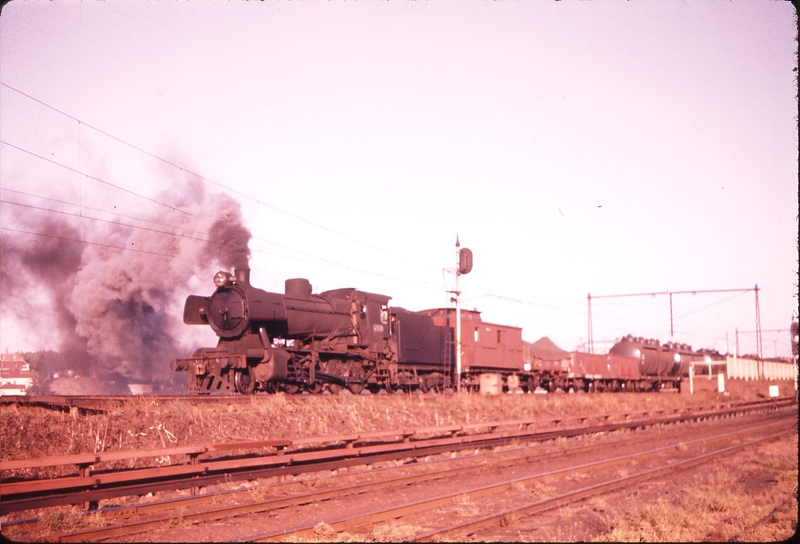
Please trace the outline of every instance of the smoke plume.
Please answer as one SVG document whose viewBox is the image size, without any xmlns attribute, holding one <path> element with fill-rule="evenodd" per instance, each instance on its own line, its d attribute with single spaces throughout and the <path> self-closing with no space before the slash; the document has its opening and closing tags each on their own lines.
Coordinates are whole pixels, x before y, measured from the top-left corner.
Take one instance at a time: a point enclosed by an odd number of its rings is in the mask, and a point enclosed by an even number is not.
<svg viewBox="0 0 800 544">
<path fill-rule="evenodd" d="M 74 218 L 54 213 L 20 211 L 8 206 L 15 232 L 4 231 L 0 243 L 0 287 L 3 293 L 0 318 L 17 320 L 23 329 L 41 337 L 44 349 L 56 348 L 69 354 L 74 370 L 82 375 L 98 377 L 121 376 L 129 382 L 173 381 L 174 373 L 169 368 L 169 361 L 176 356 L 190 355 L 195 346 L 186 345 L 187 326 L 182 323 L 183 303 L 187 295 L 198 289 L 207 294 L 212 291 L 211 276 L 220 268 L 227 270 L 248 267 L 250 231 L 244 226 L 239 204 L 226 194 L 209 194 L 198 181 L 157 198 L 175 207 L 160 206 L 154 212 L 150 203 L 136 217 L 146 216 L 147 222 L 128 218 L 102 222 L 83 219 L 76 224 Z"/>
</svg>

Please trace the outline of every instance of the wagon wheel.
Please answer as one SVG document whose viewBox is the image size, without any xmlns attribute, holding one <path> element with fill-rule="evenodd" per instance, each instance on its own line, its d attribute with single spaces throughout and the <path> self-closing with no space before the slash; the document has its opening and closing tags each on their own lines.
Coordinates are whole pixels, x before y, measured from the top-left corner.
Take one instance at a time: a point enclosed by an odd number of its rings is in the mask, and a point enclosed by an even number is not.
<svg viewBox="0 0 800 544">
<path fill-rule="evenodd" d="M 342 385 L 333 383 L 329 383 L 328 385 L 327 383 L 328 390 L 333 394 L 339 394 L 344 388 Z"/>
<path fill-rule="evenodd" d="M 234 377 L 234 384 L 235 388 L 239 393 L 246 394 L 251 394 L 254 392 L 256 385 L 256 380 L 251 374 L 249 368 L 246 368 L 239 371 L 236 371 Z"/>
<path fill-rule="evenodd" d="M 533 388 L 531 387 L 532 381 L 532 379 L 527 379 L 523 377 L 524 378 L 520 380 L 520 384 L 521 390 L 525 393 L 532 392 Z"/>
<path fill-rule="evenodd" d="M 288 394 L 292 395 L 297 394 L 300 390 L 300 385 L 295 383 L 281 383 L 280 386 L 280 390 Z"/>
<path fill-rule="evenodd" d="M 364 369 L 362 363 L 358 361 L 348 361 L 347 366 L 347 377 L 359 380 L 359 383 L 349 383 L 347 387 L 352 393 L 357 395 L 360 394 L 364 387 L 362 382 L 364 377 Z"/>
<path fill-rule="evenodd" d="M 330 360 L 325 363 L 324 371 L 329 374 L 340 377 L 344 377 L 345 366 L 340 360 Z M 328 390 L 333 394 L 339 394 L 344 388 L 340 383 L 328 383 L 327 386 Z"/>
<path fill-rule="evenodd" d="M 432 376 L 422 376 L 420 380 L 420 390 L 424 393 L 438 393 L 442 391 L 442 387 L 437 378 Z"/>
<path fill-rule="evenodd" d="M 316 381 L 312 384 L 306 384 L 305 389 L 308 393 L 313 394 L 321 394 L 325 385 L 320 382 Z"/>
<path fill-rule="evenodd" d="M 431 388 L 428 382 L 428 376 L 424 375 L 420 377 L 419 382 L 419 386 L 422 393 L 428 393 L 431 389 Z"/>
</svg>

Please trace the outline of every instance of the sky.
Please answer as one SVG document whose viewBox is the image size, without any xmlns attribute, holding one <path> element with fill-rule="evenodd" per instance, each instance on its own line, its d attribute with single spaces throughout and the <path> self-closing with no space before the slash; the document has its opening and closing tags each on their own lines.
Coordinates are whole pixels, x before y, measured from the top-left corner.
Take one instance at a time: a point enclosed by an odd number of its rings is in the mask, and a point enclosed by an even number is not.
<svg viewBox="0 0 800 544">
<path fill-rule="evenodd" d="M 485 321 L 522 327 L 527 342 L 547 336 L 566 350 L 587 342 L 590 293 L 594 342 L 602 344 L 628 334 L 733 352 L 756 353 L 756 284 L 764 357 L 790 355 L 789 322 L 797 314 L 798 228 L 797 25 L 794 5 L 782 1 L 590 2 L 367 1 L 177 2 L 34 0 L 4 5 L 0 21 L 0 245 L 6 283 L 0 299 L 0 351 L 59 349 L 64 322 L 96 348 L 116 333 L 103 317 L 124 303 L 109 301 L 127 280 L 168 321 L 158 326 L 181 332 L 182 304 L 188 294 L 210 295 L 219 258 L 177 267 L 177 250 L 158 249 L 194 232 L 206 233 L 218 217 L 239 218 L 248 231 L 253 286 L 282 294 L 286 278 L 307 277 L 316 292 L 348 286 L 393 297 L 390 304 L 413 310 L 448 306 L 455 286 L 456 238 L 474 253 L 474 270 L 459 278 L 463 307 L 480 309 Z M 23 251 L 66 238 L 82 251 L 61 267 L 58 253 L 37 269 Z M 186 350 L 216 343 L 211 330 L 193 330 L 180 338 Z M 68 294 L 46 285 L 48 273 L 63 285 L 82 282 Z M 667 295 L 602 298 L 609 295 L 671 293 Z M 103 328 L 102 342 L 88 337 Z"/>
</svg>

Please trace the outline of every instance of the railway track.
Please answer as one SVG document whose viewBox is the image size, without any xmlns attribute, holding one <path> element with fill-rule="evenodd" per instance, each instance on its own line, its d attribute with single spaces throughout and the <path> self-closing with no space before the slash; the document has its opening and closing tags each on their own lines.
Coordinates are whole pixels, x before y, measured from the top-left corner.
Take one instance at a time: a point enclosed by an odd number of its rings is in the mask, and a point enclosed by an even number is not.
<svg viewBox="0 0 800 544">
<path fill-rule="evenodd" d="M 408 429 L 283 440 L 268 440 L 222 444 L 193 445 L 144 450 L 83 454 L 38 459 L 0 460 L 2 495 L 0 514 L 63 504 L 87 504 L 109 498 L 207 486 L 222 482 L 293 474 L 479 447 L 492 447 L 516 441 L 536 441 L 647 426 L 722 417 L 755 411 L 773 410 L 793 405 L 795 400 L 788 399 L 755 401 L 655 410 L 481 423 L 455 426 Z M 22 478 L 15 475 L 48 468 L 71 466 L 77 467 L 77 473 L 62 477 Z M 134 462 L 143 459 L 158 460 L 157 466 L 129 469 L 108 469 L 102 467 L 125 461 Z"/>
<path fill-rule="evenodd" d="M 175 517 L 177 511 L 184 521 L 195 523 L 221 519 L 226 517 L 286 507 L 293 504 L 300 505 L 316 501 L 399 485 L 414 484 L 441 479 L 464 470 L 482 470 L 520 463 L 541 462 L 554 457 L 568 455 L 572 456 L 598 447 L 593 440 L 590 444 L 561 446 L 543 443 L 500 449 L 482 449 L 463 455 L 415 460 L 414 469 L 428 471 L 422 474 L 399 476 L 392 475 L 408 468 L 408 464 L 390 464 L 381 468 L 369 467 L 354 471 L 324 473 L 310 478 L 300 479 L 294 478 L 280 482 L 272 482 L 267 486 L 271 492 L 281 494 L 293 492 L 284 489 L 323 482 L 330 484 L 335 481 L 353 479 L 366 475 L 380 480 L 364 484 L 343 485 L 317 493 L 299 493 L 292 497 L 237 506 L 203 509 L 205 505 L 220 502 L 231 503 L 238 502 L 240 497 L 249 498 L 255 489 L 249 486 L 240 489 L 228 490 L 123 507 L 113 507 L 87 511 L 87 515 L 102 513 L 111 523 L 125 521 L 113 527 L 86 531 L 64 536 L 62 540 L 95 540 L 120 536 L 127 536 L 155 528 Z M 629 444 L 647 442 L 650 438 L 638 434 L 613 440 L 614 447 L 621 447 Z M 681 434 L 680 429 L 675 429 L 665 435 L 675 438 Z M 31 518 L 13 523 L 20 524 L 37 522 L 38 518 Z M 456 468 L 441 468 L 452 465 Z"/>
<path fill-rule="evenodd" d="M 704 420 L 789 407 L 793 401 L 785 399 L 779 402 L 729 403 L 683 410 L 662 410 L 658 415 L 639 412 L 588 415 L 572 418 L 486 423 L 473 426 L 430 428 L 346 436 L 321 437 L 268 445 L 281 450 L 262 456 L 217 459 L 206 464 L 207 469 L 217 462 L 227 467 L 228 472 L 183 479 L 169 472 L 170 467 L 163 467 L 162 475 L 171 474 L 167 479 L 161 481 L 151 473 L 147 482 L 132 482 L 125 486 L 97 489 L 105 483 L 125 481 L 124 474 L 111 472 L 109 481 L 95 480 L 94 489 L 55 488 L 50 484 L 49 492 L 44 492 L 41 481 L 38 495 L 30 490 L 38 484 L 29 480 L 28 496 L 20 497 L 19 492 L 23 487 L 10 488 L 15 494 L 8 495 L 5 481 L 1 507 L 7 511 L 57 504 L 85 502 L 108 495 L 141 494 L 190 486 L 209 485 L 214 482 L 276 476 L 326 470 L 336 470 L 348 466 L 380 463 L 401 458 L 416 457 L 469 448 L 489 448 L 512 442 L 546 440 L 554 438 L 600 433 L 626 428 L 649 428 L 666 424 Z M 258 443 L 217 445 L 217 452 L 265 446 L 265 442 Z M 259 507 L 245 504 L 219 515 L 242 515 Z M 50 459 L 48 463 L 81 461 L 71 455 L 72 459 Z M 423 475 L 422 478 L 435 479 L 446 478 L 446 474 Z M 321 496 L 300 499 L 307 502 L 326 500 Z M 194 466 L 190 462 L 175 466 L 179 470 Z M 194 497 L 186 500 L 202 503 L 209 499 Z M 0 467 L 4 470 L 15 467 L 4 462 Z M 240 466 L 248 464 L 257 469 L 249 470 Z M 395 485 L 411 485 L 410 480 L 405 484 L 395 481 Z M 329 491 L 331 498 L 340 492 Z M 266 509 L 275 509 L 279 505 L 273 504 Z M 86 474 L 95 478 L 101 474 Z M 183 520 L 196 519 L 183 516 Z"/>
<path fill-rule="evenodd" d="M 317 478 L 276 483 L 260 488 L 247 488 L 217 494 L 115 509 L 106 511 L 106 527 L 53 536 L 60 541 L 94 541 L 112 538 L 125 538 L 148 531 L 160 531 L 178 521 L 183 526 L 236 518 L 236 527 L 258 526 L 259 516 L 276 517 L 278 511 L 286 511 L 281 517 L 290 522 L 300 519 L 304 510 L 329 501 L 349 502 L 349 497 L 369 496 L 384 497 L 392 492 L 412 486 L 426 496 L 422 499 L 402 502 L 398 505 L 321 521 L 326 530 L 356 532 L 373 527 L 383 521 L 425 517 L 457 500 L 473 501 L 480 496 L 514 493 L 518 487 L 549 478 L 566 481 L 582 473 L 603 472 L 649 458 L 657 461 L 666 453 L 679 449 L 684 458 L 698 448 L 712 448 L 719 456 L 759 442 L 751 439 L 755 433 L 766 433 L 759 440 L 777 436 L 780 425 L 791 427 L 791 417 L 782 416 L 783 420 L 758 423 L 750 421 L 747 427 L 720 432 L 718 421 L 702 423 L 708 428 L 717 428 L 717 434 L 690 441 L 682 441 L 680 429 L 665 430 L 656 428 L 636 433 L 602 437 L 590 444 L 578 444 L 586 440 L 574 440 L 569 444 L 530 445 L 420 463 L 322 476 Z M 521 501 L 514 507 L 420 532 L 414 539 L 419 540 L 442 537 L 460 539 L 476 531 L 539 511 L 547 510 L 682 469 L 713 458 L 713 453 L 706 452 L 665 468 L 662 463 L 631 475 L 554 494 L 537 501 Z M 239 541 L 306 538 L 319 538 L 320 519 L 301 526 L 289 526 L 266 533 L 239 537 Z M 544 465 L 560 458 L 567 462 L 557 469 L 543 469 L 475 488 L 462 485 L 479 475 Z M 610 452 L 632 447 L 638 450 L 636 454 L 612 456 Z M 424 491 L 436 488 L 457 489 L 453 492 L 432 496 Z M 717 443 L 743 438 L 750 438 L 731 448 Z M 307 491 L 316 487 L 316 483 L 327 483 L 326 489 Z M 253 500 L 253 496 L 268 495 L 265 500 Z M 419 522 L 429 527 L 431 520 Z M 333 510 L 338 507 L 334 504 L 325 510 Z M 368 497 L 360 503 L 371 504 Z"/>
<path fill-rule="evenodd" d="M 158 402 L 186 402 L 194 404 L 212 404 L 216 403 L 231 404 L 247 404 L 251 402 L 253 397 L 239 394 L 222 394 L 208 395 L 185 394 L 181 395 L 129 395 L 125 396 L 113 395 L 102 395 L 98 396 L 86 395 L 65 396 L 53 395 L 0 396 L 0 406 L 18 405 L 23 406 L 35 406 L 68 412 L 74 410 L 81 414 L 90 413 L 103 413 L 135 400 Z"/>
<path fill-rule="evenodd" d="M 626 464 L 645 457 L 660 456 L 675 449 L 678 443 L 695 450 L 699 445 L 765 430 L 773 431 L 764 436 L 746 441 L 733 446 L 719 447 L 710 452 L 697 454 L 664 467 L 649 468 L 623 477 L 613 478 L 553 495 L 539 500 L 524 502 L 519 505 L 425 531 L 414 536 L 412 541 L 427 541 L 435 537 L 461 540 L 474 535 L 480 528 L 512 519 L 559 507 L 643 481 L 666 476 L 680 470 L 710 461 L 718 457 L 794 431 L 790 428 L 775 432 L 775 424 L 758 426 L 688 442 L 678 442 L 628 455 L 614 457 L 570 467 L 503 480 L 489 484 L 437 495 L 389 507 L 321 521 L 326 526 L 337 532 L 354 531 L 383 522 L 409 517 L 418 514 L 427 514 L 436 509 L 449 506 L 460 499 L 466 502 L 490 495 L 513 492 L 516 486 L 525 485 L 544 478 L 565 477 L 586 471 L 608 470 L 610 466 Z M 318 522 L 300 526 L 282 529 L 238 539 L 241 542 L 258 542 L 282 539 L 307 538 L 314 537 L 319 526 Z"/>
</svg>

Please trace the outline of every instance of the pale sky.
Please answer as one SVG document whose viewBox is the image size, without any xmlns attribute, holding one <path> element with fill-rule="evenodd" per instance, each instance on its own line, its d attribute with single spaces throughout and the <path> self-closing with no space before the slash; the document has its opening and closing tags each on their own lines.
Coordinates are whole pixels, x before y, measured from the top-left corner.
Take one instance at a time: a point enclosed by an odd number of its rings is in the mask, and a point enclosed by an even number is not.
<svg viewBox="0 0 800 544">
<path fill-rule="evenodd" d="M 474 270 L 461 278 L 464 306 L 481 310 L 486 321 L 523 327 L 523 338 L 532 342 L 545 335 L 567 350 L 587 340 L 587 295 L 758 288 L 764 356 L 789 355 L 788 325 L 797 308 L 798 171 L 796 17 L 792 3 L 779 1 L 487 2 L 470 1 L 140 2 L 31 1 L 6 4 L 0 18 L 0 240 L 36 238 L 20 227 L 17 213 L 46 216 L 68 209 L 123 224 L 152 215 L 159 202 L 178 207 L 198 173 L 209 193 L 224 192 L 240 203 L 251 239 L 252 284 L 269 291 L 282 292 L 285 278 L 308 277 L 316 292 L 347 286 L 392 296 L 392 304 L 414 310 L 448 305 L 454 277 L 441 269 L 455 267 L 455 237 L 474 252 Z M 631 334 L 732 351 L 737 328 L 741 353 L 755 353 L 755 298 L 753 292 L 674 295 L 672 339 L 668 296 L 595 300 L 592 305 L 595 342 Z M 46 330 L 33 330 L 9 315 L 0 298 L 0 349 L 57 349 Z M 211 276 L 192 280 L 196 295 L 213 292 Z M 208 330 L 196 346 L 214 344 Z M 80 230 L 86 221 L 63 215 Z M 48 308 L 46 294 L 40 293 L 39 308 Z M 180 305 L 190 292 L 175 293 Z M 180 226 L 181 211 L 169 215 Z"/>
</svg>

